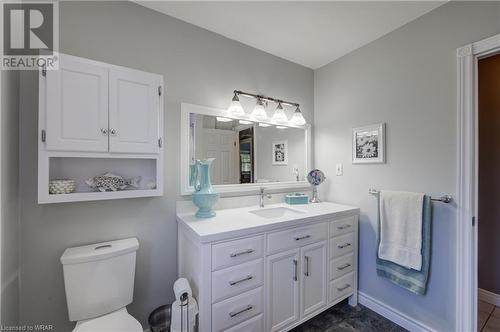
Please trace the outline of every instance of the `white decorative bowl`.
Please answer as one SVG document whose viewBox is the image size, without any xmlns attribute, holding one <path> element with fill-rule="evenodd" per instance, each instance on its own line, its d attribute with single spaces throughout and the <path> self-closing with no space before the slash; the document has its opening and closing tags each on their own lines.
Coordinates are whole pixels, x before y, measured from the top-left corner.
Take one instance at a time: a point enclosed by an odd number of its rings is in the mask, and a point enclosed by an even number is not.
<svg viewBox="0 0 500 332">
<path fill-rule="evenodd" d="M 50 180 L 49 183 L 49 193 L 52 194 L 67 194 L 71 193 L 75 190 L 76 186 L 75 181 L 71 179 L 56 179 L 54 180 Z"/>
</svg>

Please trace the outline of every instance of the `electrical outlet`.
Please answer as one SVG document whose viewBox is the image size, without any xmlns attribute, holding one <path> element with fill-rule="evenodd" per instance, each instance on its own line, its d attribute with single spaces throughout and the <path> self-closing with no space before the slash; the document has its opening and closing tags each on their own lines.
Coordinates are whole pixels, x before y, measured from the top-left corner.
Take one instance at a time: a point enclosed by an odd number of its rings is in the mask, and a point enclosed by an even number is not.
<svg viewBox="0 0 500 332">
<path fill-rule="evenodd" d="M 343 174 L 343 164 L 336 164 L 336 175 L 338 176 L 342 176 Z"/>
</svg>

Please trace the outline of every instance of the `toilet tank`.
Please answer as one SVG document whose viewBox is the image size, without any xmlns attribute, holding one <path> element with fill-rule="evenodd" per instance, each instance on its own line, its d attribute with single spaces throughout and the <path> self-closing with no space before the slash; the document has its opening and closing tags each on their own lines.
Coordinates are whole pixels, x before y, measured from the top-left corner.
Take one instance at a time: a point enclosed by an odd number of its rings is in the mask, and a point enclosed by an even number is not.
<svg viewBox="0 0 500 332">
<path fill-rule="evenodd" d="M 61 257 L 63 267 L 66 298 L 70 321 L 77 321 L 95 317 L 106 314 L 124 307 L 133 301 L 133 293 L 135 273 L 136 252 L 139 246 L 138 240 L 133 238 L 112 241 L 66 249 Z"/>
</svg>

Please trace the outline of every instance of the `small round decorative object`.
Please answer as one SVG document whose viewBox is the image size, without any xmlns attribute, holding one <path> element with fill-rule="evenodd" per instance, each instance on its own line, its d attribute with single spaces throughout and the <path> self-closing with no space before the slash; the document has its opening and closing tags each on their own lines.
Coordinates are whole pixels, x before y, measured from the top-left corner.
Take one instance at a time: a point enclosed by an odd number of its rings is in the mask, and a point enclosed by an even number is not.
<svg viewBox="0 0 500 332">
<path fill-rule="evenodd" d="M 325 176 L 323 172 L 321 170 L 317 169 L 314 169 L 308 173 L 307 178 L 308 181 L 311 185 L 316 186 L 317 186 L 324 182 L 325 178 Z"/>
<path fill-rule="evenodd" d="M 326 178 L 324 174 L 321 170 L 317 169 L 314 169 L 308 173 L 307 178 L 308 182 L 312 185 L 313 185 L 313 190 L 312 197 L 310 200 L 311 203 L 318 203 L 322 201 L 318 198 L 317 187 L 318 186 L 325 181 Z"/>
<path fill-rule="evenodd" d="M 69 179 L 56 179 L 54 180 L 50 180 L 49 183 L 49 193 L 52 194 L 67 194 L 71 193 L 75 190 L 76 186 L 75 180 Z"/>
</svg>

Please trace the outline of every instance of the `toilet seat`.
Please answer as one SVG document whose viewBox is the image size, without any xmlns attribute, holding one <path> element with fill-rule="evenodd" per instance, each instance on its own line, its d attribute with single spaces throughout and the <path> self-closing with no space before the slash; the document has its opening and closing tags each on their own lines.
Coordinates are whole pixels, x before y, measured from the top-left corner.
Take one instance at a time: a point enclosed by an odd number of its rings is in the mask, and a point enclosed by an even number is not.
<svg viewBox="0 0 500 332">
<path fill-rule="evenodd" d="M 125 307 L 105 315 L 85 320 L 78 321 L 73 331 L 74 332 L 143 332 L 141 324 L 132 316 L 128 312 Z"/>
</svg>

